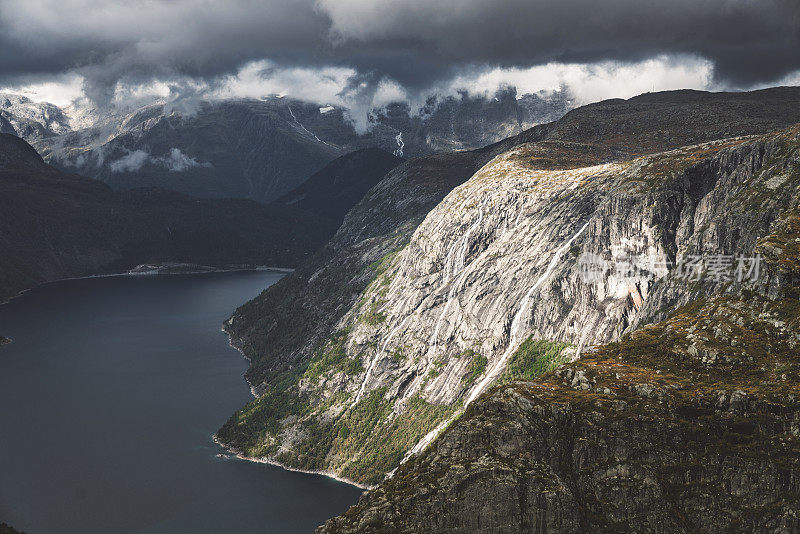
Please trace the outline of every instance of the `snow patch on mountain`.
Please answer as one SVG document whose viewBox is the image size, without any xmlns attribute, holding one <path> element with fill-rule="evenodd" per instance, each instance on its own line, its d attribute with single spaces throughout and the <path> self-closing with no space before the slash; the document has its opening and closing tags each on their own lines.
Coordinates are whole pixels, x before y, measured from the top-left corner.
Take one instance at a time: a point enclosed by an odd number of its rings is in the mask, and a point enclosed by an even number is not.
<svg viewBox="0 0 800 534">
<path fill-rule="evenodd" d="M 0 115 L 10 122 L 20 136 L 35 135 L 42 137 L 48 135 L 61 134 L 71 131 L 69 117 L 57 106 L 44 102 L 35 102 L 22 95 L 6 93 L 0 93 Z"/>
</svg>

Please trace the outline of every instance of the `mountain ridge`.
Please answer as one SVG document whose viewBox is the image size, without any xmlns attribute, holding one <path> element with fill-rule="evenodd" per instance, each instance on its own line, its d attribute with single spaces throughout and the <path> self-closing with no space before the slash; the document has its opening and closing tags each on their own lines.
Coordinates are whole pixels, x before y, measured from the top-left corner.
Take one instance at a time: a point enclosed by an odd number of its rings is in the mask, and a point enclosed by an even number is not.
<svg viewBox="0 0 800 534">
<path fill-rule="evenodd" d="M 392 169 L 405 160 L 384 150 L 376 148 L 365 148 L 339 157 L 311 176 L 299 186 L 278 199 L 280 203 L 300 208 L 330 219 L 339 225 L 348 211 L 360 200 L 369 189 L 377 183 Z"/>
<path fill-rule="evenodd" d="M 247 265 L 293 266 L 327 238 L 329 225 L 305 212 L 282 206 L 266 207 L 258 203 L 242 199 L 196 199 L 173 191 L 141 188 L 125 192 L 115 192 L 101 182 L 60 171 L 46 164 L 30 145 L 16 136 L 0 133 L 0 242 L 5 252 L 0 261 L 0 300 L 41 283 L 62 278 L 124 271 L 140 264 L 176 261 L 214 266 Z"/>
<path fill-rule="evenodd" d="M 430 99 L 418 113 L 403 104 L 391 104 L 370 114 L 367 131 L 357 131 L 345 109 L 281 97 L 216 99 L 166 104 L 151 104 L 129 111 L 118 109 L 109 114 L 95 117 L 94 124 L 87 126 L 75 117 L 76 129 L 51 131 L 44 124 L 46 104 L 28 103 L 24 106 L 0 103 L 0 120 L 6 117 L 20 124 L 23 119 L 14 114 L 40 118 L 41 123 L 24 118 L 38 129 L 15 132 L 11 122 L 3 127 L 28 139 L 51 163 L 66 171 L 75 171 L 103 181 L 118 189 L 147 186 L 164 187 L 201 197 L 244 197 L 268 203 L 298 186 L 309 176 L 337 157 L 362 148 L 378 148 L 407 157 L 425 155 L 440 150 L 459 150 L 475 148 L 518 132 L 531 125 L 561 116 L 572 104 L 564 90 L 548 96 L 521 95 L 507 89 L 493 98 L 462 95 Z"/>
</svg>

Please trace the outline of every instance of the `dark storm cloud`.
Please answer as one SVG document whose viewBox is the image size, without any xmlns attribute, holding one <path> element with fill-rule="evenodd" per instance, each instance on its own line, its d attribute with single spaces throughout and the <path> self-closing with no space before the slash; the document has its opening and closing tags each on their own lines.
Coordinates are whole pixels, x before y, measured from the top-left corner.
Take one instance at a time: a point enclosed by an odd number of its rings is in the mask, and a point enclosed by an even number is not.
<svg viewBox="0 0 800 534">
<path fill-rule="evenodd" d="M 427 58 L 434 57 L 444 64 L 468 61 L 507 66 L 526 65 L 549 62 L 588 62 L 604 60 L 635 61 L 661 54 L 696 54 L 713 61 L 717 67 L 715 75 L 721 80 L 741 84 L 772 80 L 800 67 L 800 3 L 796 0 L 570 0 L 549 1 L 537 0 L 456 0 L 387 2 L 362 0 L 320 0 L 320 4 L 332 19 L 332 35 L 346 45 L 355 42 L 390 50 L 403 50 Z"/>
<path fill-rule="evenodd" d="M 102 1 L 98 0 L 1 0 L 0 8 L 0 82 L 18 80 L 27 75 L 76 71 L 87 78 L 87 90 L 92 97 L 104 99 L 118 80 L 134 83 L 158 77 L 163 78 L 180 75 L 204 78 L 230 73 L 245 61 L 269 56 L 289 62 L 308 62 L 324 44 L 328 25 L 316 10 L 313 2 L 304 0 L 273 0 L 269 2 L 250 0 L 234 0 L 222 2 L 179 0 Z"/>
<path fill-rule="evenodd" d="M 269 58 L 279 64 L 299 66 L 347 65 L 376 79 L 386 75 L 412 88 L 443 80 L 469 65 L 526 66 L 554 62 L 636 61 L 662 54 L 703 56 L 714 63 L 716 79 L 733 87 L 771 81 L 800 68 L 800 2 L 796 0 L 552 0 L 228 0 L 224 2 L 177 0 L 102 1 L 98 0 L 1 0 L 0 5 L 0 83 L 23 79 L 27 76 L 74 71 L 86 77 L 88 93 L 97 100 L 107 99 L 117 80 L 136 82 L 181 75 L 209 80 L 234 71 L 249 59 Z"/>
</svg>

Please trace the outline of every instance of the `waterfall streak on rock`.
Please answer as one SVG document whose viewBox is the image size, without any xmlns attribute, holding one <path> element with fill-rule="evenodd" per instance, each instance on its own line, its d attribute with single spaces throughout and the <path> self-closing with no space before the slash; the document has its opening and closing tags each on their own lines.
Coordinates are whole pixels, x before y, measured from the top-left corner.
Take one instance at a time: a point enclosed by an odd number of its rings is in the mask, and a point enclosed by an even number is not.
<svg viewBox="0 0 800 534">
<path fill-rule="evenodd" d="M 404 142 L 402 138 L 402 132 L 399 132 L 395 139 L 398 146 L 398 148 L 392 153 L 396 156 L 399 157 L 403 157 L 404 153 Z"/>
<path fill-rule="evenodd" d="M 329 143 L 321 139 L 316 135 L 312 132 L 308 130 L 305 126 L 301 124 L 294 114 L 290 106 L 287 106 L 292 118 L 297 125 L 304 131 L 313 137 L 318 141 L 329 146 L 334 146 Z"/>
<path fill-rule="evenodd" d="M 509 336 L 509 344 L 506 350 L 502 356 L 473 390 L 465 403 L 465 407 L 481 394 L 490 383 L 495 380 L 501 371 L 503 370 L 508 359 L 513 353 L 521 342 L 520 338 L 520 330 L 524 313 L 529 309 L 531 297 L 536 289 L 549 277 L 563 255 L 577 238 L 581 235 L 588 226 L 590 221 L 587 221 L 578 232 L 556 251 L 547 268 L 542 275 L 528 291 L 523 298 L 519 308 L 512 321 Z"/>
<path fill-rule="evenodd" d="M 504 367 L 509 357 L 515 351 L 519 344 L 519 331 L 524 313 L 529 307 L 530 300 L 535 290 L 549 277 L 563 255 L 577 238 L 582 234 L 591 222 L 587 221 L 578 232 L 556 251 L 547 268 L 543 274 L 527 292 L 521 301 L 520 306 L 512 321 L 509 344 L 503 355 L 473 390 L 464 405 L 465 408 L 486 389 L 491 382 L 495 380 Z M 403 463 L 413 455 L 423 451 L 458 414 L 458 413 L 440 424 L 425 436 L 406 454 L 401 463 Z"/>
<path fill-rule="evenodd" d="M 461 240 L 455 242 L 448 252 L 446 263 L 446 269 L 444 282 L 440 290 L 444 288 L 450 279 L 451 274 L 454 276 L 463 271 L 461 277 L 454 281 L 448 293 L 447 301 L 438 319 L 429 343 L 431 350 L 435 349 L 437 345 L 439 332 L 444 318 L 448 312 L 452 301 L 457 290 L 463 282 L 466 275 L 465 266 L 471 236 L 479 227 L 482 223 L 484 215 L 484 209 L 487 199 L 481 205 L 479 209 L 479 215 L 477 219 L 468 229 Z M 458 248 L 458 255 L 454 258 L 454 252 Z"/>
<path fill-rule="evenodd" d="M 351 405 L 356 405 L 363 395 L 368 381 L 372 374 L 374 368 L 376 364 L 381 358 L 385 352 L 388 345 L 394 335 L 401 329 L 402 329 L 411 317 L 410 314 L 394 329 L 388 334 L 383 344 L 370 363 L 358 392 Z"/>
</svg>

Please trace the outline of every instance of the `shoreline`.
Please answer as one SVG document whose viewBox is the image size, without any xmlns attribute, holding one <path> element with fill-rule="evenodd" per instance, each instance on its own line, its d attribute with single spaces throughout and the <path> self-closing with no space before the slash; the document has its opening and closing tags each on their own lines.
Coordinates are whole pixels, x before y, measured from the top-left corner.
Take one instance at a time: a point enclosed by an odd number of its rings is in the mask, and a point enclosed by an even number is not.
<svg viewBox="0 0 800 534">
<path fill-rule="evenodd" d="M 364 491 L 372 490 L 376 486 L 367 486 L 343 477 L 341 477 L 334 473 L 329 471 L 312 470 L 296 468 L 283 464 L 277 461 L 262 457 L 250 457 L 231 447 L 220 441 L 215 433 L 211 436 L 214 443 L 226 451 L 237 459 L 250 462 L 269 465 L 280 468 L 286 471 L 322 476 L 356 487 Z"/>
<path fill-rule="evenodd" d="M 229 346 L 239 352 L 242 357 L 248 362 L 248 369 L 246 369 L 242 376 L 249 388 L 253 398 L 258 398 L 259 396 L 255 387 L 249 380 L 246 373 L 252 363 L 251 358 L 247 356 L 243 350 L 234 343 L 232 334 L 226 329 L 227 319 L 223 324 L 221 331 L 225 333 L 228 338 L 228 342 Z"/>
<path fill-rule="evenodd" d="M 145 276 L 161 276 L 209 274 L 220 273 L 272 271 L 289 274 L 295 270 L 294 268 L 263 266 L 252 266 L 250 267 L 227 267 L 213 268 L 206 270 L 191 270 L 180 272 L 158 271 L 158 270 L 142 272 L 132 272 L 132 270 L 121 272 L 58 278 L 41 282 L 35 285 L 20 291 L 15 294 L 0 301 L 0 305 L 6 304 L 24 295 L 29 292 L 45 285 L 50 284 L 67 281 L 103 278 Z"/>
<path fill-rule="evenodd" d="M 218 267 L 190 264 L 178 264 L 174 265 L 166 264 L 159 266 L 154 265 L 155 268 L 147 270 L 137 270 L 141 265 L 122 273 L 111 274 L 107 275 L 93 275 L 85 277 L 79 277 L 79 279 L 121 276 L 144 276 L 167 275 L 198 274 L 225 273 L 236 272 L 256 272 L 269 271 L 280 272 L 288 274 L 296 270 L 292 268 L 275 267 L 260 265 L 239 265 L 227 267 Z M 185 270 L 169 270 L 172 268 L 185 266 L 190 267 Z"/>
<path fill-rule="evenodd" d="M 262 457 L 260 458 L 247 456 L 237 449 L 220 441 L 216 433 L 212 434 L 212 440 L 220 447 L 237 458 L 241 460 L 270 465 L 283 469 L 287 471 L 324 476 L 343 483 L 354 486 L 366 491 L 374 488 L 374 486 L 367 486 L 337 475 L 336 473 L 328 471 L 312 470 L 301 469 L 285 465 L 277 461 Z M 248 363 L 248 370 L 253 361 L 234 342 L 232 334 L 226 328 L 227 320 L 220 329 L 228 336 L 229 346 L 239 352 Z M 253 397 L 258 398 L 259 396 L 254 385 L 248 379 L 245 371 L 243 377 L 250 390 Z"/>
</svg>

